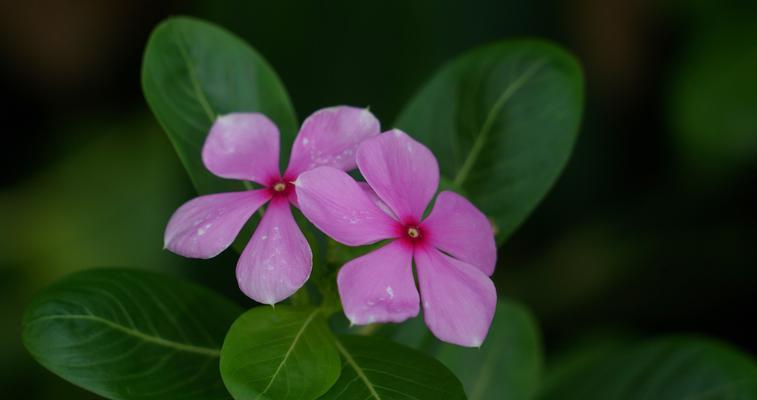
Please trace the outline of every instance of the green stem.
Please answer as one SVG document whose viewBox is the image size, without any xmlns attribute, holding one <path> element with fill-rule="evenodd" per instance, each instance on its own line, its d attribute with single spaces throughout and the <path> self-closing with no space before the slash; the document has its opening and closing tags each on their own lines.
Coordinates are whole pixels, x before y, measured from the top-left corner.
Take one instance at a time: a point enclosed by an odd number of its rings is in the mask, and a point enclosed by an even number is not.
<svg viewBox="0 0 757 400">
<path fill-rule="evenodd" d="M 381 324 L 369 324 L 371 325 L 366 325 L 356 330 L 359 335 L 370 335 L 372 334 L 381 327 Z"/>
</svg>

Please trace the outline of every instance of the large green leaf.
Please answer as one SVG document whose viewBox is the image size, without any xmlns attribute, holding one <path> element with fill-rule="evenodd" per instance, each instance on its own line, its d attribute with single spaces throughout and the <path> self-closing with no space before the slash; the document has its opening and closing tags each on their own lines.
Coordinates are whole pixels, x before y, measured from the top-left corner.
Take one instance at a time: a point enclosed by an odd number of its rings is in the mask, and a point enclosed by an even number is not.
<svg viewBox="0 0 757 400">
<path fill-rule="evenodd" d="M 434 400 L 443 399 L 448 400 L 465 399 L 464 390 L 459 380 L 446 368 L 436 360 L 417 351 L 378 337 L 344 335 L 338 338 L 336 344 L 344 360 L 341 375 L 336 383 L 321 399 L 326 400 L 350 400 L 355 399 L 378 400 L 403 400 L 407 399 L 424 400 Z"/>
<path fill-rule="evenodd" d="M 498 244 L 509 237 L 541 200 L 556 180 L 569 158 L 576 138 L 583 106 L 583 79 L 579 65 L 573 57 L 558 47 L 542 41 L 521 40 L 496 43 L 476 49 L 448 63 L 433 77 L 404 109 L 396 125 L 429 146 L 439 160 L 442 174 L 452 181 L 452 186 L 461 190 L 496 223 Z"/>
<path fill-rule="evenodd" d="M 68 381 L 111 399 L 227 399 L 229 395 L 224 388 L 218 370 L 221 343 L 228 327 L 242 311 L 238 306 L 205 289 L 190 283 L 143 271 L 119 269 L 87 270 L 68 276 L 39 294 L 28 308 L 23 320 L 23 341 L 32 356 L 45 367 Z"/>
<path fill-rule="evenodd" d="M 457 377 L 462 381 L 469 399 L 474 400 L 525 400 L 534 398 L 541 378 L 541 344 L 537 325 L 528 310 L 512 302 L 503 301 L 498 304 L 493 322 L 486 340 L 480 349 L 473 349 L 445 344 L 436 349 L 436 357 L 454 372 Z"/>
<path fill-rule="evenodd" d="M 279 306 L 274 309 L 270 307 L 257 307 L 243 314 L 232 326 L 224 342 L 221 357 L 221 373 L 224 383 L 235 399 L 268 399 L 275 400 L 296 399 L 303 400 L 314 399 L 326 392 L 337 380 L 341 366 L 338 353 L 334 345 L 334 340 L 320 309 Z"/>
<path fill-rule="evenodd" d="M 757 399 L 757 365 L 749 357 L 726 345 L 709 339 L 682 337 L 674 337 L 656 340 L 612 351 L 600 357 L 593 356 L 580 363 L 575 363 L 569 368 L 557 368 L 555 373 L 549 375 L 540 399 L 581 400 L 606 399 L 623 400 L 627 399 L 664 400 L 674 399 L 691 400 L 711 399 L 724 400 Z"/>
<path fill-rule="evenodd" d="M 261 112 L 273 120 L 281 131 L 282 149 L 289 149 L 295 134 L 297 123 L 292 106 L 284 88 L 274 71 L 260 55 L 243 41 L 224 29 L 203 21 L 186 17 L 175 17 L 164 21 L 154 30 L 147 44 L 142 67 L 142 84 L 145 97 L 154 114 L 168 135 L 199 193 L 211 193 L 243 188 L 240 182 L 226 181 L 212 175 L 204 167 L 201 160 L 201 149 L 210 127 L 218 115 L 234 112 Z"/>
</svg>

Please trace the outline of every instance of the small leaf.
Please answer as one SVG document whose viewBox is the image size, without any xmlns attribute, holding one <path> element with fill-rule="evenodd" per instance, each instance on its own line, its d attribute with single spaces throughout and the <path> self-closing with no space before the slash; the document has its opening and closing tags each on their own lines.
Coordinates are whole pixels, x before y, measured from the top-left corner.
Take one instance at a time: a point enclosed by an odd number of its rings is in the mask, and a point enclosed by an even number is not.
<svg viewBox="0 0 757 400">
<path fill-rule="evenodd" d="M 709 339 L 685 337 L 670 337 L 622 348 L 605 354 L 601 357 L 586 357 L 587 362 L 573 363 L 572 368 L 557 368 L 555 374 L 549 374 L 540 399 L 580 400 L 607 399 L 626 400 L 642 398 L 648 400 L 687 399 L 757 399 L 757 364 L 746 355 L 722 343 Z"/>
<path fill-rule="evenodd" d="M 298 399 L 303 400 L 314 399 L 326 392 L 337 380 L 341 366 L 338 353 L 334 345 L 333 338 L 319 309 L 278 306 L 274 308 L 258 307 L 245 312 L 232 326 L 224 342 L 221 357 L 221 373 L 224 383 L 235 399 L 270 399 L 275 400 Z"/>
<path fill-rule="evenodd" d="M 541 377 L 541 344 L 537 325 L 527 309 L 509 301 L 501 301 L 497 306 L 496 313 L 488 337 L 480 349 L 473 349 L 444 344 L 435 351 L 437 358 L 454 372 L 457 377 L 462 381 L 469 399 L 474 400 L 497 400 L 501 399 L 518 400 L 527 400 L 535 397 Z"/>
<path fill-rule="evenodd" d="M 220 346 L 227 329 L 242 310 L 231 302 L 205 289 L 190 283 L 142 271 L 119 269 L 87 270 L 68 276 L 40 293 L 26 311 L 23 321 L 23 340 L 27 349 L 39 363 L 68 381 L 110 399 L 229 399 L 218 372 Z"/>
<path fill-rule="evenodd" d="M 273 120 L 280 130 L 282 142 L 281 149 L 289 149 L 296 133 L 297 123 L 293 109 L 284 87 L 271 67 L 259 54 L 242 40 L 222 28 L 197 19 L 185 17 L 168 18 L 153 31 L 146 48 L 142 68 L 142 84 L 145 97 L 150 107 L 167 134 L 199 193 L 203 194 L 242 189 L 246 187 L 242 183 L 225 180 L 214 176 L 205 169 L 201 159 L 201 150 L 210 128 L 217 116 L 233 112 L 261 112 Z"/>
<path fill-rule="evenodd" d="M 498 244 L 507 239 L 537 205 L 554 183 L 568 160 L 576 138 L 583 105 L 583 79 L 579 65 L 572 56 L 556 46 L 540 41 L 522 40 L 496 43 L 473 50 L 442 67 L 403 110 L 396 125 L 429 146 L 439 160 L 442 174 L 469 197 L 481 210 L 495 221 Z"/>
<path fill-rule="evenodd" d="M 465 399 L 463 388 L 458 379 L 438 361 L 417 351 L 378 337 L 360 336 L 340 336 L 336 344 L 343 358 L 343 366 L 341 375 L 336 383 L 321 399 L 326 400 L 344 399 L 389 400 L 399 399 L 431 400 L 446 399 L 444 400 Z"/>
</svg>

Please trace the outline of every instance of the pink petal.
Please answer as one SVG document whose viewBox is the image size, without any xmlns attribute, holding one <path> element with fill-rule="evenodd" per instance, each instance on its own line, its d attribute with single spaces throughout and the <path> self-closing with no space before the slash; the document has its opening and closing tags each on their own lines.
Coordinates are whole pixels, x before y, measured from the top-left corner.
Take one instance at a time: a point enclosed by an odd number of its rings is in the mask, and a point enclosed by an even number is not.
<svg viewBox="0 0 757 400">
<path fill-rule="evenodd" d="M 207 169 L 217 176 L 225 178 L 253 181 L 266 186 L 279 177 L 278 159 L 279 155 L 279 130 L 265 115 L 258 113 L 232 113 L 220 117 L 215 121 L 205 142 L 202 152 L 202 159 Z"/>
<path fill-rule="evenodd" d="M 330 166 L 345 171 L 355 169 L 355 152 L 358 146 L 364 139 L 379 134 L 380 130 L 379 121 L 366 109 L 344 106 L 338 106 L 318 110 L 305 120 L 295 141 L 292 150 L 291 158 L 285 175 L 295 177 L 301 173 L 319 166 Z"/>
<path fill-rule="evenodd" d="M 197 258 L 211 258 L 217 255 L 229 246 L 247 221 L 257 209 L 270 199 L 270 193 L 266 190 L 254 190 L 250 191 L 225 193 L 201 196 L 190 200 L 175 211 L 168 224 L 164 236 L 164 247 L 175 253 L 186 257 Z"/>
<path fill-rule="evenodd" d="M 426 207 L 437 189 L 439 178 L 439 170 L 437 162 L 430 150 L 401 131 L 395 129 L 382 134 L 377 137 L 366 140 L 357 150 L 357 163 L 361 172 L 377 195 L 390 207 L 403 223 L 419 223 Z"/>
<path fill-rule="evenodd" d="M 430 247 L 416 248 L 415 259 L 423 306 L 425 322 L 435 336 L 444 341 L 468 347 L 479 347 L 486 337 L 495 311 L 497 294 L 492 281 L 478 269 L 463 262 L 454 259 Z"/>
<path fill-rule="evenodd" d="M 301 288 L 310 276 L 312 265 L 312 252 L 306 239 L 294 220 L 286 198 L 278 198 L 271 202 L 250 241 L 244 250 L 237 264 L 236 273 L 240 289 L 249 297 L 260 303 L 273 304 L 285 299 Z"/>
<path fill-rule="evenodd" d="M 398 220 L 394 213 L 378 196 L 369 185 L 365 182 L 357 182 L 358 184 L 378 208 L 385 212 L 389 216 L 396 220 Z"/>
<path fill-rule="evenodd" d="M 398 229 L 398 223 L 385 213 L 379 209 L 353 178 L 344 172 L 331 167 L 318 167 L 318 168 L 302 173 L 294 183 L 296 190 L 300 210 L 308 219 L 322 231 L 337 241 L 352 246 L 368 244 L 396 236 Z"/>
<path fill-rule="evenodd" d="M 419 298 L 412 272 L 412 249 L 395 240 L 381 248 L 351 261 L 343 266 L 339 272 L 337 280 L 340 296 L 345 313 L 350 321 L 354 324 L 368 324 L 376 322 L 401 322 L 418 314 L 419 310 Z"/>
<path fill-rule="evenodd" d="M 298 210 L 299 208 L 299 203 L 297 197 L 296 190 L 292 190 L 287 197 L 291 204 L 297 208 Z"/>
<path fill-rule="evenodd" d="M 478 268 L 488 276 L 493 273 L 496 262 L 497 251 L 491 224 L 484 214 L 465 198 L 453 192 L 445 191 L 438 195 L 433 209 L 428 217 L 422 223 L 422 227 L 427 239 L 435 247 L 465 262 Z"/>
</svg>

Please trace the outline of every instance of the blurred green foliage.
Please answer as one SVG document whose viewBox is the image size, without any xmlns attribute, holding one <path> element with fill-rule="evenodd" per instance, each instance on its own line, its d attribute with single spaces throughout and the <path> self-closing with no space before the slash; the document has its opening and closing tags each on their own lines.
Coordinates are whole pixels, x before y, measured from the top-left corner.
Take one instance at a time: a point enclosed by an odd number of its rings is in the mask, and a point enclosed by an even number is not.
<svg viewBox="0 0 757 400">
<path fill-rule="evenodd" d="M 162 236 L 165 222 L 175 207 L 187 193 L 184 174 L 169 145 L 157 126 L 145 113 L 108 118 L 92 118 L 61 127 L 59 135 L 71 138 L 73 144 L 44 170 L 21 185 L 0 192 L 0 219 L 14 228 L 0 232 L 0 268 L 3 296 L 0 328 L 0 376 L 6 385 L 25 385 L 26 371 L 35 371 L 32 376 L 49 376 L 33 364 L 20 343 L 20 320 L 22 311 L 33 293 L 67 273 L 96 266 L 140 265 L 157 270 L 179 270 L 184 261 L 162 250 Z M 35 384 L 24 390 L 40 391 L 39 395 L 54 386 Z"/>
<path fill-rule="evenodd" d="M 4 230 L 0 246 L 0 255 L 4 264 L 23 266 L 25 274 L 42 276 L 34 279 L 48 282 L 66 272 L 92 265 L 147 265 L 165 269 L 175 266 L 179 260 L 162 251 L 163 223 L 186 192 L 183 173 L 159 128 L 145 114 L 108 121 L 86 121 L 59 132 L 61 136 L 80 135 L 88 138 L 47 168 L 43 173 L 30 179 L 23 185 L 2 193 L 1 219 L 15 226 L 13 230 Z"/>
<path fill-rule="evenodd" d="M 720 25 L 706 28 L 689 41 L 673 73 L 670 97 L 670 115 L 676 149 L 682 165 L 682 173 L 691 174 L 688 179 L 709 181 L 726 178 L 757 166 L 757 81 L 754 77 L 757 70 L 757 23 L 753 20 L 746 23 L 727 21 Z"/>
<path fill-rule="evenodd" d="M 600 343 L 602 352 L 596 352 L 594 343 L 558 362 L 548 378 L 547 384 L 538 398 L 542 400 L 616 399 L 621 400 L 645 399 L 654 400 L 683 399 L 746 400 L 757 398 L 757 364 L 728 345 L 708 339 L 693 337 L 667 337 L 630 345 L 613 347 L 613 342 Z"/>
</svg>

